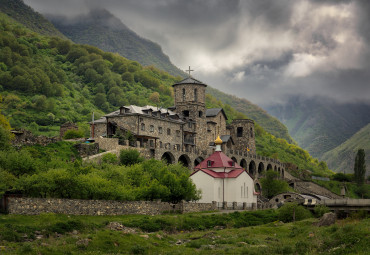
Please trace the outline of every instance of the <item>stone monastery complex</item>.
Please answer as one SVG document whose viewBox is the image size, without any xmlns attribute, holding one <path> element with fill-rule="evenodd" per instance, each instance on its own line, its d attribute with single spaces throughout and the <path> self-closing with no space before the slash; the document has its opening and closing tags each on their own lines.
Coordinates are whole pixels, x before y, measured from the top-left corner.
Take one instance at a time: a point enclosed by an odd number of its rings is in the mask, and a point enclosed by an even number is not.
<svg viewBox="0 0 370 255">
<path fill-rule="evenodd" d="M 284 165 L 277 160 L 256 155 L 254 121 L 249 119 L 235 119 L 227 126 L 227 116 L 222 108 L 216 108 L 206 109 L 205 100 L 205 92 L 207 85 L 189 76 L 183 80 L 173 85 L 174 91 L 174 106 L 167 109 L 147 105 L 142 107 L 133 105 L 123 106 L 118 110 L 108 114 L 91 124 L 93 137 L 101 144 L 105 143 L 109 138 L 120 137 L 119 144 L 137 147 L 145 157 L 165 160 L 170 163 L 180 162 L 189 168 L 193 168 L 214 152 L 215 148 L 214 141 L 219 135 L 222 141 L 221 149 L 225 154 L 247 171 L 252 178 L 256 180 L 256 187 L 259 188 L 258 177 L 264 170 L 271 169 L 279 172 L 282 177 L 284 176 Z M 126 140 L 129 135 L 131 137 L 130 141 Z"/>
</svg>

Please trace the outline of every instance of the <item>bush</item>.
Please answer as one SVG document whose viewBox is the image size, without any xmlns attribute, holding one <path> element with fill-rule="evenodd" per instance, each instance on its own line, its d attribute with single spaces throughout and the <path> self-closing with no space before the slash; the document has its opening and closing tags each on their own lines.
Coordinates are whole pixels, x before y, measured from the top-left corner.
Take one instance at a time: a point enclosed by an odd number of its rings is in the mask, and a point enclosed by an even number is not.
<svg viewBox="0 0 370 255">
<path fill-rule="evenodd" d="M 143 159 L 144 158 L 140 157 L 140 152 L 134 149 L 129 149 L 127 150 L 121 150 L 120 153 L 120 164 L 123 165 L 131 165 L 139 163 L 143 161 Z"/>
<path fill-rule="evenodd" d="M 284 222 L 290 222 L 294 220 L 293 217 L 294 213 L 295 215 L 295 220 L 297 221 L 309 218 L 312 216 L 310 211 L 299 205 L 295 203 L 288 203 L 279 208 L 278 211 L 278 219 Z"/>
<path fill-rule="evenodd" d="M 314 209 L 314 215 L 319 218 L 320 216 L 321 218 L 324 214 L 329 212 L 330 211 L 329 208 L 324 205 L 316 205 Z"/>
<path fill-rule="evenodd" d="M 337 173 L 333 175 L 332 178 L 334 180 L 342 182 L 351 182 L 352 180 L 351 175 L 347 174 L 339 173 Z"/>
<path fill-rule="evenodd" d="M 103 163 L 112 164 L 117 164 L 118 162 L 117 156 L 113 153 L 106 153 L 108 154 L 104 154 L 102 157 L 102 161 Z"/>
<path fill-rule="evenodd" d="M 70 130 L 66 131 L 63 137 L 63 139 L 71 139 L 80 138 L 84 137 L 84 135 L 83 131 L 79 130 Z"/>
</svg>

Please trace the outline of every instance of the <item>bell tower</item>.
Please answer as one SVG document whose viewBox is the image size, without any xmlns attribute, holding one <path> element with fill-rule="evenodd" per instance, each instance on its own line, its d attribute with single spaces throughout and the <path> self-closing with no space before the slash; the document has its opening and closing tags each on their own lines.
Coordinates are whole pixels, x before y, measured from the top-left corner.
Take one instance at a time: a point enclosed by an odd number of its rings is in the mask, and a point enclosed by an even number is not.
<svg viewBox="0 0 370 255">
<path fill-rule="evenodd" d="M 208 144 L 206 140 L 206 118 L 205 95 L 205 90 L 207 85 L 197 80 L 190 76 L 190 66 L 189 69 L 189 76 L 183 80 L 177 83 L 172 85 L 174 89 L 174 99 L 176 111 L 177 113 L 181 114 L 190 121 L 195 121 L 196 143 L 197 147 L 207 148 Z"/>
</svg>

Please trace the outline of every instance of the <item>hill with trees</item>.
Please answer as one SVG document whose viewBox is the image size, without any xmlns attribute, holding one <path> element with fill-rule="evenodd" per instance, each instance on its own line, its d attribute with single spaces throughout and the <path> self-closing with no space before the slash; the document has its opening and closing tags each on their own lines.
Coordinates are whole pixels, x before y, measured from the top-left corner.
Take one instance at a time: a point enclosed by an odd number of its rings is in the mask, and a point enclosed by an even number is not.
<svg viewBox="0 0 370 255">
<path fill-rule="evenodd" d="M 59 30 L 55 28 L 53 24 L 43 16 L 35 11 L 30 7 L 28 5 L 24 4 L 23 0 L 0 0 L 0 11 L 6 14 L 15 20 L 31 30 L 44 35 L 55 36 L 66 39 L 66 38 Z"/>
<path fill-rule="evenodd" d="M 5 15 L 0 14 L 0 89 L 3 100 L 1 104 L 2 113 L 8 118 L 13 128 L 26 128 L 37 134 L 56 135 L 61 124 L 68 121 L 79 123 L 86 136 L 90 135 L 87 122 L 91 120 L 91 113 L 95 112 L 96 119 L 106 113 L 116 110 L 119 106 L 133 104 L 142 106 L 148 104 L 159 104 L 166 108 L 173 105 L 173 90 L 170 85 L 174 83 L 179 79 L 153 67 L 143 67 L 137 62 L 129 60 L 119 55 L 103 51 L 93 46 L 74 44 L 69 41 L 54 37 L 42 36 L 31 31 L 14 22 Z M 279 139 L 263 130 L 256 120 L 257 152 L 265 156 L 269 156 L 281 159 L 285 162 L 292 162 L 302 168 L 320 172 L 318 161 L 310 157 L 308 153 L 295 145 L 289 144 L 283 139 Z M 246 116 L 208 94 L 207 99 L 207 106 L 217 105 L 224 108 L 229 120 L 236 118 L 245 118 Z M 279 147 L 271 146 L 279 143 Z M 327 169 L 323 173 L 328 174 Z"/>
<path fill-rule="evenodd" d="M 105 51 L 116 52 L 129 59 L 137 61 L 144 66 L 152 65 L 173 75 L 177 75 L 184 76 L 184 73 L 174 66 L 173 66 L 168 57 L 163 54 L 159 46 L 152 42 L 139 36 L 124 25 L 121 21 L 106 10 L 94 10 L 84 16 L 78 16 L 73 19 L 59 16 L 48 16 L 55 26 L 70 39 L 77 43 L 87 44 L 95 46 Z M 277 137 L 285 139 L 290 143 L 294 142 L 290 136 L 286 127 L 277 119 L 273 117 L 261 108 L 253 104 L 247 100 L 226 94 L 209 86 L 207 86 L 207 93 L 220 101 L 227 108 L 231 107 L 238 111 L 255 120 L 266 130 Z M 207 107 L 222 107 L 214 102 Z"/>
<path fill-rule="evenodd" d="M 370 122 L 370 105 L 363 103 L 341 103 L 321 98 L 290 97 L 283 105 L 274 105 L 267 108 L 269 113 L 276 117 L 286 125 L 290 134 L 301 147 L 309 151 L 310 154 L 317 157 L 321 160 L 328 159 L 328 157 L 324 157 L 324 153 L 332 150 L 343 143 Z"/>
<path fill-rule="evenodd" d="M 354 169 L 355 159 L 358 149 L 364 149 L 366 158 L 366 164 L 369 168 L 370 164 L 370 124 L 368 124 L 350 138 L 340 145 L 333 149 L 325 153 L 322 158 L 326 161 L 330 169 L 332 169 L 336 172 L 345 173 L 353 173 Z M 366 174 L 369 175 L 369 169 Z"/>
</svg>

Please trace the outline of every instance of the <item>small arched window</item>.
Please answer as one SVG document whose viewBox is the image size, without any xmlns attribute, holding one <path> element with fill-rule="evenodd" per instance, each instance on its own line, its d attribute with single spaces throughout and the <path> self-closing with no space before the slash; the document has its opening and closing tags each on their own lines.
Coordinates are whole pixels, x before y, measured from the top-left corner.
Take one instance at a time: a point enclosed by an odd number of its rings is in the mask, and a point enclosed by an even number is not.
<svg viewBox="0 0 370 255">
<path fill-rule="evenodd" d="M 250 137 L 253 137 L 253 128 L 250 128 Z"/>
<path fill-rule="evenodd" d="M 141 123 L 141 130 L 144 131 L 145 131 L 145 124 L 143 123 Z"/>
<path fill-rule="evenodd" d="M 203 116 L 203 112 L 201 111 L 199 111 L 199 117 L 201 118 Z"/>
<path fill-rule="evenodd" d="M 197 102 L 198 100 L 197 89 L 194 89 L 194 101 Z"/>
<path fill-rule="evenodd" d="M 185 100 L 185 98 L 186 92 L 184 87 L 182 90 L 182 96 L 184 102 Z"/>
</svg>

